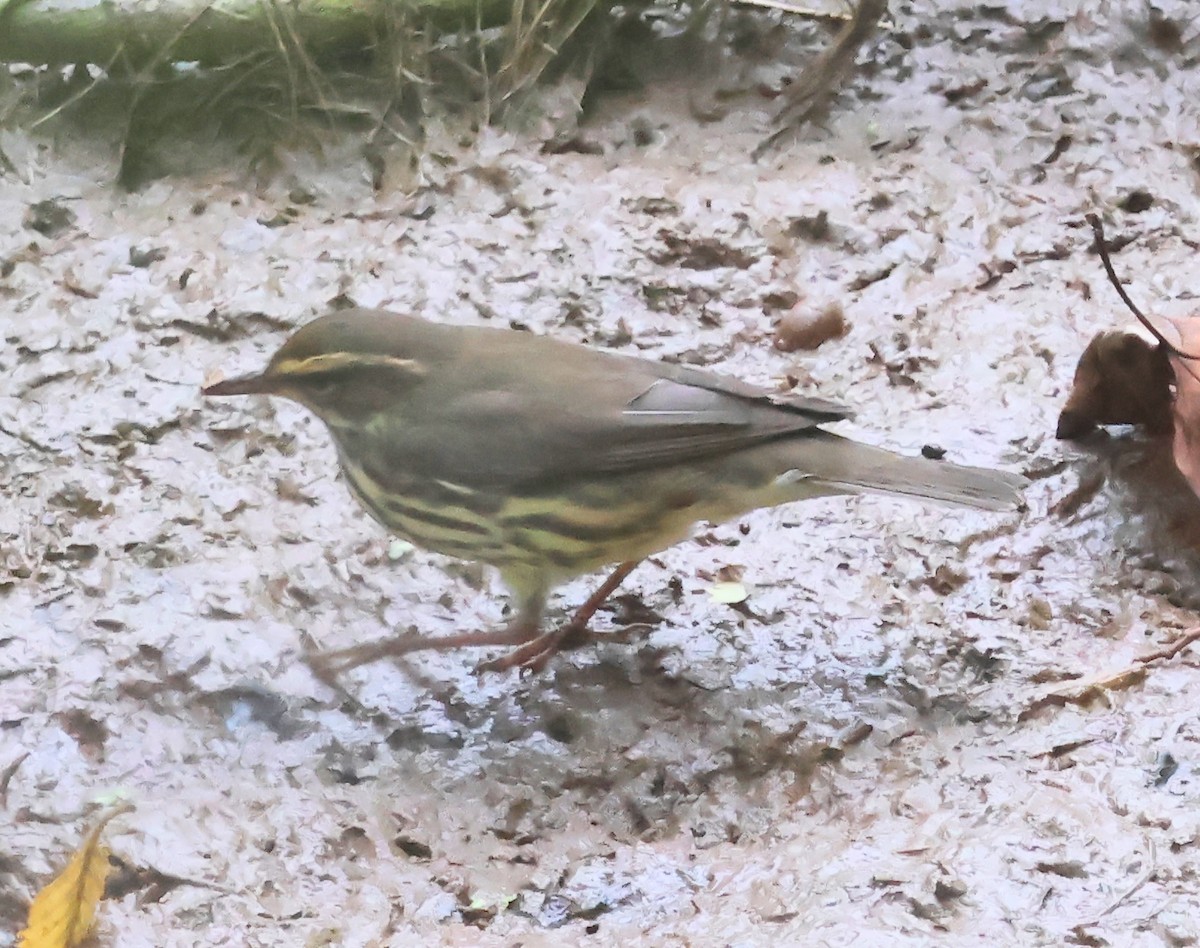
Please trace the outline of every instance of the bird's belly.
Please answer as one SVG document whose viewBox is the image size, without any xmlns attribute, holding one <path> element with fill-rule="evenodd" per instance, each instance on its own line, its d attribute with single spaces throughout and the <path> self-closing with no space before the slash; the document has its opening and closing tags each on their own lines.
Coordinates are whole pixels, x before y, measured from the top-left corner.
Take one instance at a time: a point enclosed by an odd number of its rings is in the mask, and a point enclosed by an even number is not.
<svg viewBox="0 0 1200 948">
<path fill-rule="evenodd" d="M 753 469 L 745 471 L 722 462 L 551 484 L 514 495 L 422 478 L 399 479 L 390 477 L 386 488 L 360 467 L 343 458 L 343 470 L 352 493 L 376 520 L 393 532 L 423 548 L 457 558 L 495 565 L 510 580 L 519 575 L 521 587 L 542 588 L 615 562 L 638 560 L 687 539 L 698 521 L 722 522 L 759 506 L 797 499 L 806 492 L 790 485 L 780 497 L 768 473 Z"/>
<path fill-rule="evenodd" d="M 501 521 L 504 542 L 513 560 L 531 565 L 540 564 L 543 573 L 553 582 L 596 570 L 607 564 L 641 559 L 686 539 L 700 516 L 693 508 L 661 509 L 639 505 L 635 510 L 615 505 L 607 510 L 565 504 L 560 498 L 522 498 L 509 504 Z"/>
<path fill-rule="evenodd" d="M 371 516 L 393 533 L 425 549 L 457 558 L 499 564 L 505 556 L 503 539 L 497 529 L 495 514 L 502 504 L 502 499 L 473 491 L 469 491 L 441 481 L 412 480 L 406 483 L 383 486 L 360 467 L 343 458 L 342 469 L 351 493 Z"/>
<path fill-rule="evenodd" d="M 488 563 L 508 572 L 515 570 L 542 575 L 547 583 L 581 574 L 613 562 L 639 559 L 687 538 L 695 521 L 705 518 L 693 490 L 678 491 L 660 483 L 651 484 L 638 477 L 573 482 L 515 496 L 465 488 L 439 481 L 414 480 L 383 486 L 360 467 L 343 459 L 343 471 L 352 494 L 377 521 L 394 533 L 423 548 L 454 557 Z"/>
</svg>

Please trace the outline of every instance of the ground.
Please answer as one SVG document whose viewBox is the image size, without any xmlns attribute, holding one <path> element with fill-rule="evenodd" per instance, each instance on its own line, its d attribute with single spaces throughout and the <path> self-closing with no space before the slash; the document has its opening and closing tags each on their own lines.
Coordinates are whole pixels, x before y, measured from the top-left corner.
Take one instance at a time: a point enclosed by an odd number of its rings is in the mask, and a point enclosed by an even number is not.
<svg viewBox="0 0 1200 948">
<path fill-rule="evenodd" d="M 354 153 L 293 154 L 272 181 L 254 184 L 235 160 L 120 192 L 108 146 L 0 130 L 8 168 L 0 179 L 0 484 L 0 945 L 12 944 L 32 894 L 69 858 L 102 798 L 124 794 L 138 809 L 108 827 L 118 871 L 100 915 L 101 942 L 120 946 L 275 945 L 1190 945 L 1200 940 L 1200 660 L 1196 651 L 1138 663 L 1195 624 L 1194 500 L 1169 477 L 1161 446 L 1121 433 L 1070 446 L 1052 437 L 1076 359 L 1093 332 L 1131 325 L 1104 278 L 1082 215 L 1103 214 L 1131 293 L 1151 312 L 1186 316 L 1196 287 L 1198 32 L 1185 4 L 1109 3 L 901 4 L 828 119 L 787 148 L 750 162 L 775 105 L 755 90 L 786 70 L 741 58 L 604 99 L 570 151 L 544 154 L 536 128 L 429 151 L 413 176 L 377 192 Z M 1027 510 L 1000 516 L 874 498 L 830 499 L 763 512 L 711 529 L 642 565 L 600 630 L 649 620 L 649 633 L 570 652 L 537 677 L 473 674 L 480 653 L 417 657 L 356 669 L 336 692 L 314 679 L 302 655 L 411 630 L 430 635 L 501 624 L 504 592 L 485 572 L 395 543 L 347 495 L 322 425 L 289 402 L 202 399 L 203 380 L 259 368 L 293 328 L 348 300 L 456 323 L 512 325 L 649 357 L 683 360 L 766 385 L 797 384 L 857 409 L 838 431 L 910 452 L 937 444 L 953 459 L 1027 473 Z M 836 302 L 850 331 L 813 352 L 780 352 L 772 343 L 779 318 Z M 551 613 L 561 619 L 598 579 L 589 576 L 558 590 Z M 798 61 L 821 40 L 799 31 L 775 52 Z M 736 573 L 749 595 L 735 608 L 713 590 Z M 75 216 L 62 228 L 33 206 L 50 199 Z M 1162 23 L 1182 23 L 1182 49 Z"/>
</svg>

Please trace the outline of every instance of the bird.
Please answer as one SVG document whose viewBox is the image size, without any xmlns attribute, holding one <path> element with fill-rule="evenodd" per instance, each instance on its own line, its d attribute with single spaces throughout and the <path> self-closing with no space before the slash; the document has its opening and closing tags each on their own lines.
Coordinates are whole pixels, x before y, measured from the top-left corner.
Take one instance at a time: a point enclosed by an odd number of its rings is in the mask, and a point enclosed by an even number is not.
<svg viewBox="0 0 1200 948">
<path fill-rule="evenodd" d="M 302 404 L 324 423 L 335 442 L 345 483 L 363 508 L 389 531 L 423 549 L 495 567 L 515 600 L 511 619 L 503 628 L 466 630 L 439 636 L 406 635 L 309 656 L 314 668 L 327 677 L 388 656 L 465 647 L 506 647 L 508 651 L 479 668 L 540 671 L 557 651 L 586 641 L 588 621 L 640 561 L 689 537 L 698 523 L 731 521 L 753 510 L 827 495 L 881 493 L 988 511 L 1016 510 L 1027 480 L 1019 474 L 906 456 L 831 433 L 824 426 L 852 417 L 849 408 L 813 394 L 775 392 L 700 368 L 649 360 L 509 328 L 449 325 L 381 309 L 349 309 L 316 318 L 286 339 L 261 372 L 214 382 L 202 389 L 205 396 L 278 395 Z M 612 573 L 564 624 L 543 630 L 547 598 L 558 584 L 614 564 Z"/>
</svg>

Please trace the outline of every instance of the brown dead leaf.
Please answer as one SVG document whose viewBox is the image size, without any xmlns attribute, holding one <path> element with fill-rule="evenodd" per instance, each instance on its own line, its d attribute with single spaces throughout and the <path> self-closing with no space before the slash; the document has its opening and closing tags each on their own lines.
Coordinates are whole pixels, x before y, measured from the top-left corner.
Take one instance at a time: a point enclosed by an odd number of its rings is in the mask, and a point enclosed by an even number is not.
<svg viewBox="0 0 1200 948">
<path fill-rule="evenodd" d="M 1136 686 L 1146 679 L 1147 673 L 1145 667 L 1135 667 L 1099 675 L 1089 680 L 1075 682 L 1069 687 L 1051 690 L 1033 701 L 1018 714 L 1018 721 L 1024 721 L 1049 708 L 1061 708 L 1070 705 L 1085 707 L 1097 701 L 1107 702 L 1109 694 Z"/>
<path fill-rule="evenodd" d="M 1079 360 L 1068 400 L 1059 416 L 1056 435 L 1060 439 L 1075 439 L 1086 435 L 1098 425 L 1121 424 L 1143 425 L 1151 434 L 1167 434 L 1172 428 L 1171 386 L 1173 373 L 1165 350 L 1132 333 L 1122 332 L 1104 332 L 1092 339 Z"/>
<path fill-rule="evenodd" d="M 1179 337 L 1172 341 L 1178 351 L 1168 357 L 1174 377 L 1175 395 L 1172 405 L 1174 427 L 1173 454 L 1176 465 L 1194 492 L 1200 497 L 1200 363 L 1181 354 L 1200 352 L 1200 319 L 1162 319 Z"/>
<path fill-rule="evenodd" d="M 737 248 L 714 237 L 686 236 L 664 228 L 657 234 L 666 248 L 648 253 L 648 257 L 654 262 L 666 266 L 675 266 L 693 270 L 708 270 L 725 267 L 747 269 L 759 259 L 753 253 Z"/>
<path fill-rule="evenodd" d="M 1157 347 L 1129 333 L 1104 333 L 1091 341 L 1077 368 L 1071 395 L 1058 421 L 1059 438 L 1078 437 L 1096 424 L 1119 423 L 1145 424 L 1154 433 L 1173 433 L 1172 451 L 1174 463 L 1195 494 L 1200 497 L 1200 319 L 1151 319 L 1141 311 L 1126 292 L 1110 258 L 1100 217 L 1090 213 L 1086 218 L 1095 236 L 1096 248 L 1112 286 L 1131 313 L 1158 342 Z"/>
<path fill-rule="evenodd" d="M 94 923 L 98 903 L 103 894 L 109 871 L 109 850 L 101 841 L 103 829 L 116 817 L 131 810 L 132 805 L 124 804 L 112 809 L 99 820 L 61 873 L 38 893 L 30 907 L 27 927 L 19 935 L 19 948 L 74 948 L 87 937 Z"/>
<path fill-rule="evenodd" d="M 797 305 L 784 314 L 776 325 L 774 347 L 781 352 L 791 352 L 799 349 L 810 350 L 816 349 L 826 341 L 844 336 L 848 329 L 842 307 L 835 302 L 819 310 Z"/>
<path fill-rule="evenodd" d="M 1097 335 L 1083 352 L 1077 367 L 1070 396 L 1059 417 L 1056 435 L 1061 439 L 1073 439 L 1085 435 L 1097 425 L 1116 424 L 1142 425 L 1151 435 L 1173 434 L 1172 452 L 1175 464 L 1194 492 L 1200 497 L 1200 364 L 1183 354 L 1200 351 L 1200 318 L 1171 319 L 1160 317 L 1153 322 L 1176 351 L 1163 344 L 1155 345 L 1132 333 L 1110 332 Z"/>
</svg>

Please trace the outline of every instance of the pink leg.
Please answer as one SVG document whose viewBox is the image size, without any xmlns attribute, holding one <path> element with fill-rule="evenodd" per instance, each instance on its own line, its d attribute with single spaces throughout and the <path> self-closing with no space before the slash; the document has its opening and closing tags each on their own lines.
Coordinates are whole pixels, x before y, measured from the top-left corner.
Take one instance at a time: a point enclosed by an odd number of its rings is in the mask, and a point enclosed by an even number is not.
<svg viewBox="0 0 1200 948">
<path fill-rule="evenodd" d="M 317 677 L 327 681 L 344 672 L 364 664 L 385 658 L 402 656 L 413 652 L 430 650 L 447 651 L 463 647 L 486 646 L 518 646 L 536 638 L 539 629 L 538 614 L 540 609 L 531 613 L 524 610 L 502 629 L 490 631 L 461 633 L 433 638 L 412 634 L 333 651 L 309 653 L 307 660 Z"/>
<path fill-rule="evenodd" d="M 637 566 L 639 561 L 629 561 L 621 564 L 591 596 L 581 605 L 569 621 L 558 628 L 521 643 L 512 643 L 521 646 L 498 658 L 481 663 L 477 668 L 477 672 L 496 671 L 518 668 L 536 673 L 543 671 L 549 659 L 560 651 L 582 645 L 587 640 L 588 624 L 597 610 Z"/>
</svg>

